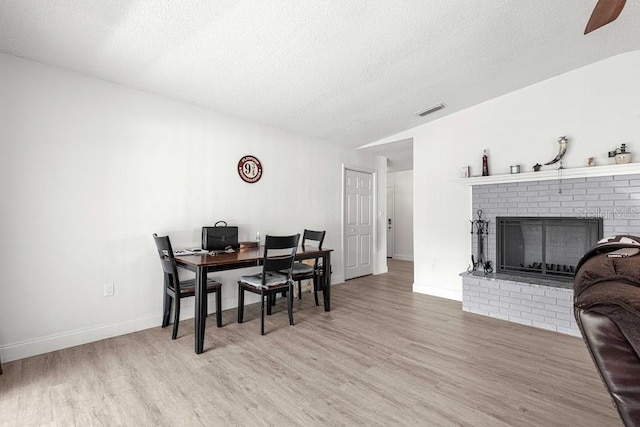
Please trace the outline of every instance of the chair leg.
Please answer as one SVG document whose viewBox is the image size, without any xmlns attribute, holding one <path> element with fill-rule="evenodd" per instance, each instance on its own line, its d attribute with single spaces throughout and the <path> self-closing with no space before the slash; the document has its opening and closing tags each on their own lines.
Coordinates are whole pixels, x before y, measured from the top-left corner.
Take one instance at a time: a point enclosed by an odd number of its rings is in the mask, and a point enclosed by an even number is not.
<svg viewBox="0 0 640 427">
<path fill-rule="evenodd" d="M 261 335 L 264 335 L 264 320 L 265 302 L 265 293 L 264 289 L 261 289 Z"/>
<path fill-rule="evenodd" d="M 216 296 L 215 295 L 216 303 L 216 317 L 217 327 L 222 327 L 222 317 L 221 296 L 221 288 L 220 288 L 215 292 Z"/>
<path fill-rule="evenodd" d="M 238 320 L 237 318 L 238 323 L 243 323 L 244 303 L 244 290 L 240 284 L 238 286 L 238 305 L 237 309 L 238 315 Z"/>
<path fill-rule="evenodd" d="M 266 296 L 266 302 L 267 306 L 266 311 L 267 309 L 267 315 L 271 315 L 272 313 L 272 306 L 276 305 L 275 304 L 275 294 L 271 294 L 267 293 Z"/>
<path fill-rule="evenodd" d="M 301 292 L 301 280 L 298 280 L 298 299 L 300 300 L 302 299 Z"/>
<path fill-rule="evenodd" d="M 289 320 L 290 325 L 294 325 L 293 314 L 293 283 L 291 280 L 289 283 L 289 296 L 287 300 L 287 304 Z"/>
<path fill-rule="evenodd" d="M 318 275 L 316 274 L 314 274 L 313 283 L 314 293 L 314 297 L 316 306 L 319 306 L 318 295 Z"/>
<path fill-rule="evenodd" d="M 164 328 L 168 326 L 170 319 L 170 314 L 172 302 L 172 297 L 165 291 L 163 306 L 163 313 L 162 326 L 160 327 Z"/>
<path fill-rule="evenodd" d="M 180 311 L 180 299 L 176 295 L 175 302 L 174 324 L 173 327 L 172 338 L 174 341 L 177 337 L 179 323 Z"/>
</svg>

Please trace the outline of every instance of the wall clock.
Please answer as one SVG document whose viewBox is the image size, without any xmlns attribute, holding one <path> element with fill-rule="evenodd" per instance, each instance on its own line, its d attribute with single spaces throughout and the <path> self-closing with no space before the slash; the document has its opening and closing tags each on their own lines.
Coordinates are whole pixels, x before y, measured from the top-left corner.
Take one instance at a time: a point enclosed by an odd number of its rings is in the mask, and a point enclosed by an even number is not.
<svg viewBox="0 0 640 427">
<path fill-rule="evenodd" d="M 238 163 L 238 172 L 242 180 L 248 183 L 254 183 L 260 180 L 262 173 L 262 166 L 260 161 L 256 157 L 249 155 L 242 157 Z"/>
</svg>

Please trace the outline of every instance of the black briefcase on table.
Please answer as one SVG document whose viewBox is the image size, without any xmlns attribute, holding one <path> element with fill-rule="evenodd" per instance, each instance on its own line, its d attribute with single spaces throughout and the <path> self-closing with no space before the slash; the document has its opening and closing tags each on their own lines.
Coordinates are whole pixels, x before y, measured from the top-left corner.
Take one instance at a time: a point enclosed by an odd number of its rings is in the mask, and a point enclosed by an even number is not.
<svg viewBox="0 0 640 427">
<path fill-rule="evenodd" d="M 202 228 L 202 249 L 213 251 L 224 250 L 230 247 L 236 250 L 239 246 L 238 237 L 238 226 L 228 226 L 225 221 L 219 221 L 214 224 L 214 227 L 206 226 Z"/>
</svg>

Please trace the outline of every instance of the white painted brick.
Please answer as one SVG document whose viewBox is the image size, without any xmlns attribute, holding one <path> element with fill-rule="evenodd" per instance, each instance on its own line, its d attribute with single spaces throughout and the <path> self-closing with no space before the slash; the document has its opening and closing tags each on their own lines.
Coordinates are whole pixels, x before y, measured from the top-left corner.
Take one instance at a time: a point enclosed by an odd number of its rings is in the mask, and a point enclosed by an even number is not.
<svg viewBox="0 0 640 427">
<path fill-rule="evenodd" d="M 562 208 L 563 207 L 571 207 L 575 208 L 580 207 L 586 207 L 586 202 L 584 201 L 565 201 L 561 203 Z"/>
<path fill-rule="evenodd" d="M 509 316 L 505 314 L 497 313 L 493 313 L 492 312 L 491 317 L 496 318 L 502 320 L 508 321 L 509 320 Z"/>
<path fill-rule="evenodd" d="M 517 310 L 521 312 L 526 312 L 530 313 L 532 312 L 532 308 L 519 304 L 510 303 L 509 306 L 510 309 Z"/>
<path fill-rule="evenodd" d="M 523 319 L 524 318 L 529 319 L 533 321 L 533 320 L 541 322 L 544 322 L 545 317 L 541 315 L 532 313 L 524 312 L 522 314 Z"/>
<path fill-rule="evenodd" d="M 508 302 L 504 302 L 496 300 L 491 300 L 493 301 L 489 301 L 489 305 L 494 307 L 498 307 L 509 308 L 509 304 L 510 305 Z"/>
<path fill-rule="evenodd" d="M 528 286 L 523 286 L 522 292 L 525 294 L 538 295 L 544 295 L 545 291 L 545 288 L 540 287 Z"/>
<path fill-rule="evenodd" d="M 529 202 L 519 202 L 518 205 L 519 208 L 524 208 L 528 209 L 537 208 L 538 206 L 538 204 L 537 203 Z"/>
<path fill-rule="evenodd" d="M 573 200 L 573 196 L 571 195 L 558 194 L 556 188 L 556 192 L 554 195 L 550 195 L 549 200 L 552 201 L 557 201 L 562 202 L 571 201 Z"/>
<path fill-rule="evenodd" d="M 532 308 L 532 313 L 535 314 L 541 315 L 547 317 L 555 317 L 556 312 L 543 309 Z"/>
<path fill-rule="evenodd" d="M 640 193 L 640 186 L 631 186 L 629 187 L 620 187 L 614 188 L 614 192 L 617 193 Z"/>
<path fill-rule="evenodd" d="M 503 296 L 510 296 L 510 292 L 508 290 L 500 289 L 491 289 L 490 292 L 492 295 Z"/>
<path fill-rule="evenodd" d="M 539 184 L 538 183 L 531 185 L 531 184 L 526 186 L 527 190 L 546 191 L 550 190 L 549 189 L 549 185 L 547 184 Z"/>
<path fill-rule="evenodd" d="M 548 288 L 550 289 L 545 289 L 545 296 L 551 298 L 555 298 L 559 300 L 572 300 L 573 298 L 573 291 L 568 289 L 565 290 L 561 289 L 552 289 Z"/>
<path fill-rule="evenodd" d="M 563 313 L 568 314 L 572 313 L 572 308 L 570 307 L 564 307 L 556 305 L 546 304 L 545 305 L 545 310 L 551 311 L 557 313 Z M 556 315 L 552 316 L 555 317 L 555 316 Z"/>
<path fill-rule="evenodd" d="M 542 303 L 554 305 L 557 304 L 557 300 L 555 298 L 551 298 L 546 296 L 543 296 L 533 295 L 532 298 L 533 301 L 542 302 Z"/>
<path fill-rule="evenodd" d="M 516 298 L 508 297 L 500 297 L 500 301 L 507 302 L 511 304 L 520 304 L 521 302 L 521 300 Z"/>
<path fill-rule="evenodd" d="M 560 313 L 556 313 L 556 318 L 565 320 L 571 322 L 575 323 L 575 319 L 572 310 L 572 314 Z"/>
<path fill-rule="evenodd" d="M 587 182 L 602 182 L 611 181 L 613 180 L 613 176 L 604 176 L 600 177 L 589 177 L 587 180 Z"/>
<path fill-rule="evenodd" d="M 615 207 L 629 207 L 631 208 L 640 206 L 640 202 L 636 199 L 632 197 L 636 195 L 629 195 L 632 196 L 629 200 L 614 200 L 613 203 Z"/>
<path fill-rule="evenodd" d="M 494 308 L 487 304 L 480 304 L 480 309 L 485 311 L 489 313 L 490 312 L 494 310 Z"/>
<path fill-rule="evenodd" d="M 561 202 L 559 201 L 545 201 L 539 203 L 539 207 L 549 208 L 560 207 L 561 207 Z"/>
<path fill-rule="evenodd" d="M 500 283 L 500 287 L 502 290 L 506 290 L 512 292 L 521 292 L 523 287 L 523 286 L 514 282 L 508 281 L 501 281 Z"/>
<path fill-rule="evenodd" d="M 510 295 L 512 298 L 516 298 L 522 301 L 525 300 L 532 300 L 532 295 L 530 294 L 526 294 L 522 292 L 511 292 Z"/>
<path fill-rule="evenodd" d="M 595 188 L 591 187 L 593 188 L 587 188 L 587 194 L 609 194 L 613 192 L 614 191 L 610 188 Z"/>
<path fill-rule="evenodd" d="M 490 294 L 489 294 L 485 297 L 490 301 L 497 301 L 501 300 L 502 297 L 500 295 Z M 491 290 L 494 291 L 496 290 Z"/>
<path fill-rule="evenodd" d="M 499 289 L 499 283 L 495 281 L 484 281 L 484 287 L 491 289 Z"/>
<path fill-rule="evenodd" d="M 489 300 L 487 299 L 481 298 L 471 297 L 470 296 L 469 301 L 476 304 L 489 304 Z"/>
<path fill-rule="evenodd" d="M 508 191 L 507 187 L 503 186 L 498 186 L 496 183 L 495 187 L 489 188 L 489 193 L 505 193 Z"/>
<path fill-rule="evenodd" d="M 599 200 L 599 195 L 595 194 L 591 195 L 577 195 L 573 196 L 575 201 L 595 201 Z"/>
<path fill-rule="evenodd" d="M 521 316 L 521 312 L 519 310 L 515 310 L 508 308 L 500 308 L 500 313 L 509 315 L 511 318 L 511 316 L 515 316 L 519 317 Z"/>
<path fill-rule="evenodd" d="M 600 182 L 598 187 L 605 188 L 624 187 L 629 186 L 629 181 L 627 180 L 614 180 L 606 182 Z"/>
<path fill-rule="evenodd" d="M 629 195 L 628 193 L 618 194 L 601 194 L 600 196 L 600 200 L 604 201 L 605 200 L 616 200 L 614 201 L 621 200 L 625 200 L 629 199 Z"/>
<path fill-rule="evenodd" d="M 563 195 L 570 195 L 574 196 L 579 195 L 586 195 L 587 193 L 586 189 L 582 188 L 575 188 L 575 187 L 571 189 L 564 189 L 563 187 Z"/>
<path fill-rule="evenodd" d="M 540 302 L 524 300 L 522 301 L 522 305 L 529 307 L 541 309 L 544 309 L 545 306 L 544 303 Z"/>
<path fill-rule="evenodd" d="M 538 204 L 542 202 L 548 202 L 549 200 L 549 196 L 547 195 L 545 196 L 529 196 L 527 199 L 528 202 L 534 202 Z"/>
</svg>

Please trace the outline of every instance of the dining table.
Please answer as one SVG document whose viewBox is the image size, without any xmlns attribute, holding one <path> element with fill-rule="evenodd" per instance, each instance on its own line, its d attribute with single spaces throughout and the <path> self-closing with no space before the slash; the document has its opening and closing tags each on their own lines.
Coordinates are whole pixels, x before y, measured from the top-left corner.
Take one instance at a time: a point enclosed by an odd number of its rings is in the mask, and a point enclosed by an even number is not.
<svg viewBox="0 0 640 427">
<path fill-rule="evenodd" d="M 232 252 L 211 252 L 203 251 L 199 253 L 175 255 L 176 266 L 195 272 L 196 276 L 195 297 L 195 312 L 194 316 L 195 328 L 195 354 L 201 354 L 204 349 L 204 339 L 207 313 L 208 309 L 206 287 L 207 275 L 212 272 L 223 271 L 250 267 L 261 266 L 263 262 L 264 245 L 237 249 Z M 331 255 L 332 249 L 324 249 L 308 246 L 302 246 L 296 252 L 295 260 L 322 259 L 323 273 L 320 277 L 320 287 L 323 291 L 324 310 L 328 312 L 331 308 Z"/>
</svg>

